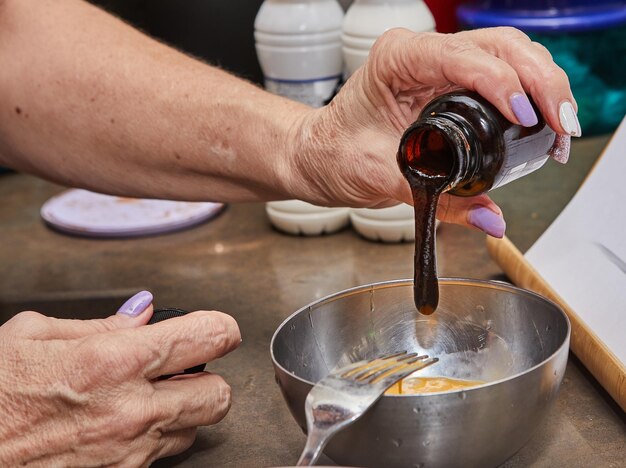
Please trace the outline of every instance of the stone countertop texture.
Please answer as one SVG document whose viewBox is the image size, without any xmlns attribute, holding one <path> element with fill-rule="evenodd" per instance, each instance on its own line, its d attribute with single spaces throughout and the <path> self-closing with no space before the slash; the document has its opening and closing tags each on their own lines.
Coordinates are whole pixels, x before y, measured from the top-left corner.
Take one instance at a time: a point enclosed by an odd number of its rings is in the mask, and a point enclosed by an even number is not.
<svg viewBox="0 0 626 468">
<path fill-rule="evenodd" d="M 217 426 L 200 428 L 195 445 L 182 455 L 158 462 L 156 466 L 207 467 L 282 466 L 295 464 L 306 438 L 290 415 L 274 379 L 269 350 L 270 339 L 277 326 L 295 310 L 323 296 L 364 283 L 412 277 L 412 244 L 380 244 L 366 241 L 350 229 L 328 236 L 311 238 L 284 236 L 271 228 L 261 204 L 231 205 L 216 219 L 198 227 L 173 234 L 130 240 L 96 240 L 67 236 L 48 229 L 39 218 L 40 205 L 63 188 L 29 176 L 9 173 L 0 175 L 0 321 L 5 321 L 14 313 L 28 308 L 59 317 L 87 318 L 111 314 L 128 296 L 145 287 L 154 293 L 156 307 L 173 306 L 189 310 L 214 309 L 234 315 L 241 327 L 244 342 L 237 351 L 209 365 L 208 370 L 223 375 L 233 388 L 233 406 L 227 417 Z M 503 465 L 508 468 L 532 467 L 626 467 L 626 417 L 575 357 L 571 356 L 557 402 L 527 445 Z M 525 252 L 566 204 L 607 142 L 606 136 L 574 142 L 570 163 L 563 167 L 551 161 L 539 172 L 493 192 L 493 197 L 502 207 L 508 222 L 508 236 Z M 445 224 L 439 228 L 437 246 L 440 275 L 486 279 L 506 279 L 486 251 L 484 235 L 472 230 Z"/>
</svg>

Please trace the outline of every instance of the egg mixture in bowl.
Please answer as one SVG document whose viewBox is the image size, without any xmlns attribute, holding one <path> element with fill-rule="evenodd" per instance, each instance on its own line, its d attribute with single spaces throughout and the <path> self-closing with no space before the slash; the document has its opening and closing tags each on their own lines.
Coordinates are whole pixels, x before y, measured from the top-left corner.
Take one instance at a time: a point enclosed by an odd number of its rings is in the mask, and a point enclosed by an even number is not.
<svg viewBox="0 0 626 468">
<path fill-rule="evenodd" d="M 522 447 L 532 434 L 556 396 L 567 362 L 570 328 L 568 319 L 559 307 L 538 295 L 503 283 L 457 279 L 440 279 L 440 305 L 433 315 L 423 316 L 414 311 L 412 279 L 366 285 L 341 292 L 312 303 L 293 314 L 275 332 L 270 347 L 277 380 L 287 404 L 298 424 L 305 429 L 304 400 L 312 385 L 334 369 L 362 359 L 368 359 L 404 350 L 439 357 L 439 362 L 411 376 L 393 387 L 360 419 L 333 438 L 323 452 L 337 463 L 350 466 L 406 467 L 497 466 Z"/>
</svg>

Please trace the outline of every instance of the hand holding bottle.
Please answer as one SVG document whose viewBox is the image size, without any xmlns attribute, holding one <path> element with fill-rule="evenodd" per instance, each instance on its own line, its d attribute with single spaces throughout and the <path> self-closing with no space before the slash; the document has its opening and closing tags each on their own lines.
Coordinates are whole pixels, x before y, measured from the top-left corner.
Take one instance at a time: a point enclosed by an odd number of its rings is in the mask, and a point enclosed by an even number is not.
<svg viewBox="0 0 626 468">
<path fill-rule="evenodd" d="M 581 132 L 575 112 L 576 104 L 571 92 L 567 76 L 553 61 L 548 51 L 514 28 L 492 28 L 447 35 L 432 33 L 414 33 L 401 29 L 390 30 L 376 42 L 365 65 L 354 74 L 329 106 L 305 116 L 295 130 L 297 143 L 304 151 L 295 152 L 296 166 L 307 190 L 306 198 L 324 205 L 343 198 L 345 204 L 356 206 L 381 207 L 394 205 L 398 200 L 411 203 L 411 193 L 397 166 L 395 158 L 401 133 L 416 119 L 424 105 L 436 96 L 455 89 L 466 88 L 477 92 L 487 99 L 511 122 L 529 127 L 537 124 L 538 118 L 527 96 L 531 96 L 547 123 L 561 136 L 579 136 Z M 503 236 L 505 226 L 500 209 L 485 195 L 463 198 L 445 195 L 440 198 L 437 216 L 444 221 L 474 226 L 496 237 Z M 328 174 L 342 175 L 328 178 Z"/>
</svg>

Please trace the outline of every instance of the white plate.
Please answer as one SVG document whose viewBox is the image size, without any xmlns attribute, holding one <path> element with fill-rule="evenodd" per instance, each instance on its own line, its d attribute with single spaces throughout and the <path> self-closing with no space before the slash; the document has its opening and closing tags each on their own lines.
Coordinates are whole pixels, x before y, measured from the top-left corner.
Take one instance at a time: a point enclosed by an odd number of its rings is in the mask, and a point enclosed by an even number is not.
<svg viewBox="0 0 626 468">
<path fill-rule="evenodd" d="M 70 234 L 89 237 L 131 237 L 165 233 L 193 226 L 212 218 L 218 214 L 224 205 L 220 203 L 204 202 L 181 202 L 162 200 L 125 198 L 100 194 L 80 189 L 70 189 L 48 200 L 41 208 L 41 216 L 51 227 Z"/>
</svg>

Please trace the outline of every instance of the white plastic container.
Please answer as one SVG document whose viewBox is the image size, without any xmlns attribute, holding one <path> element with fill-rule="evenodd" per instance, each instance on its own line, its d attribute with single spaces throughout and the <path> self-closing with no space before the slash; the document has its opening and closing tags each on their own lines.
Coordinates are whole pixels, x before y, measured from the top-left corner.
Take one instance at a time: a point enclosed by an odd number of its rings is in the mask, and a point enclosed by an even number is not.
<svg viewBox="0 0 626 468">
<path fill-rule="evenodd" d="M 356 231 L 368 240 L 393 243 L 407 241 L 411 241 L 415 239 L 415 229 L 413 207 L 406 204 L 401 204 L 390 208 L 378 209 L 352 209 L 350 212 L 350 218 L 352 225 Z"/>
<path fill-rule="evenodd" d="M 369 51 L 377 38 L 389 29 L 397 27 L 405 28 L 415 32 L 435 31 L 435 21 L 433 15 L 422 0 L 355 0 L 348 10 L 345 17 L 342 30 L 342 40 L 345 65 L 345 76 L 348 77 L 366 61 Z"/>
<path fill-rule="evenodd" d="M 365 238 L 369 240 L 389 243 L 406 242 L 413 241 L 415 236 L 414 208 L 406 204 L 400 204 L 393 207 L 381 209 L 350 209 L 350 220 L 355 230 Z M 439 227 L 439 220 L 436 220 L 435 227 Z"/>
<path fill-rule="evenodd" d="M 265 80 L 265 88 L 269 91 L 305 103 L 314 107 L 321 107 L 331 98 L 341 78 L 343 67 L 341 44 L 341 31 L 344 14 L 337 0 L 264 0 L 255 20 L 255 39 L 257 55 Z"/>
<path fill-rule="evenodd" d="M 258 13 L 255 22 L 255 40 L 258 59 L 264 75 L 265 88 L 271 92 L 316 107 L 321 107 L 332 98 L 342 76 L 343 64 L 341 45 L 341 31 L 344 13 L 337 0 L 265 0 Z M 349 224 L 349 209 L 317 207 L 301 201 L 268 202 L 266 209 L 269 219 L 275 227 L 283 232 L 296 235 L 318 235 L 337 231 Z"/>
<path fill-rule="evenodd" d="M 314 236 L 333 233 L 342 229 L 349 224 L 350 208 L 330 208 L 320 207 L 304 202 L 297 200 L 288 200 L 284 201 L 270 202 L 266 204 L 266 211 L 269 218 L 273 225 L 279 230 L 286 233 L 296 235 Z"/>
<path fill-rule="evenodd" d="M 344 57 L 346 79 L 365 63 L 371 48 L 378 37 L 390 28 L 401 27 L 417 32 L 435 31 L 434 17 L 422 0 L 355 0 L 346 13 L 342 30 L 342 49 Z M 415 236 L 413 208 L 405 204 L 383 209 L 366 209 L 352 210 L 350 216 L 353 227 L 365 238 L 373 241 L 392 242 L 413 241 Z"/>
</svg>

